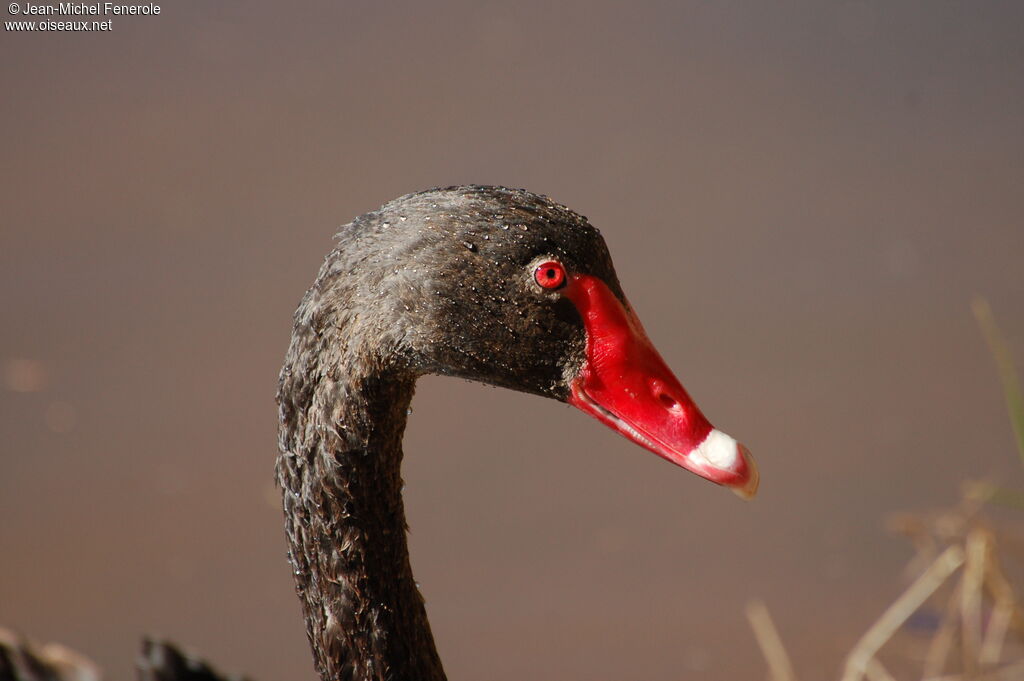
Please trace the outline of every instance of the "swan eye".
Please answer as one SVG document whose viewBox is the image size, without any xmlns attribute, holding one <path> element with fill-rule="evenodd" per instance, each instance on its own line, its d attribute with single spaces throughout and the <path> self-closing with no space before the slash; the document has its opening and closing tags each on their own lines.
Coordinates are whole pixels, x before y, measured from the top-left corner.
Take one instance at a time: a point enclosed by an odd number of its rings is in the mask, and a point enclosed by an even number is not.
<svg viewBox="0 0 1024 681">
<path fill-rule="evenodd" d="M 534 272 L 535 281 L 542 287 L 549 290 L 555 290 L 560 288 L 565 285 L 566 279 L 566 273 L 562 265 L 556 261 L 546 261 L 537 266 Z"/>
</svg>

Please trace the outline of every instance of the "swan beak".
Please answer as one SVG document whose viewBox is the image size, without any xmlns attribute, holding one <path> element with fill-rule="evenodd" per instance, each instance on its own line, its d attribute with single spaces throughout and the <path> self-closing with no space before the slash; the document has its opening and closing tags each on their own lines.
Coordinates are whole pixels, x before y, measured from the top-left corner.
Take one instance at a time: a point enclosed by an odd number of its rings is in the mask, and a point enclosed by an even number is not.
<svg viewBox="0 0 1024 681">
<path fill-rule="evenodd" d="M 642 447 L 712 482 L 729 488 L 747 501 L 756 495 L 760 474 L 749 450 L 733 438 L 712 426 L 655 349 L 632 310 L 615 296 L 603 281 L 590 275 L 575 275 L 564 293 L 575 305 L 583 320 L 587 335 L 586 361 L 570 386 L 569 403 L 587 413 Z"/>
</svg>

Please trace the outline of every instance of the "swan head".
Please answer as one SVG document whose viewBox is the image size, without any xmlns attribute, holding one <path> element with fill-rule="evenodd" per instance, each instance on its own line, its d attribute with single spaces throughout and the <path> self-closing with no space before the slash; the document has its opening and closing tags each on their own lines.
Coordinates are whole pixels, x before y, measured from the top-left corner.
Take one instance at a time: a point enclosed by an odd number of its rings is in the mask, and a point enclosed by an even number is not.
<svg viewBox="0 0 1024 681">
<path fill-rule="evenodd" d="M 654 347 L 624 295 L 602 236 L 584 217 L 540 195 L 497 187 L 461 186 L 403 196 L 345 226 L 310 295 L 336 302 L 338 342 L 353 348 L 364 348 L 373 361 L 397 365 L 412 373 L 450 375 L 549 397 L 575 406 L 642 447 L 706 479 L 729 488 L 745 499 L 753 496 L 760 480 L 752 456 L 744 446 L 711 425 Z"/>
</svg>

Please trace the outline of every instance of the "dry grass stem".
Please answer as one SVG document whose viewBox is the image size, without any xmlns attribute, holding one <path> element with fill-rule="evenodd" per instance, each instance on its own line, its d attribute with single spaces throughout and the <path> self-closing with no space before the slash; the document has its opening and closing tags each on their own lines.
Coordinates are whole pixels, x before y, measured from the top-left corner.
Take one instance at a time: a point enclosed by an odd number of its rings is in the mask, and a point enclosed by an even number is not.
<svg viewBox="0 0 1024 681">
<path fill-rule="evenodd" d="M 994 665 L 1001 659 L 1003 645 L 1007 633 L 1014 616 L 1018 611 L 1013 590 L 1002 571 L 995 556 L 991 556 L 986 565 L 985 585 L 994 603 L 992 613 L 989 619 L 988 626 L 981 648 L 980 659 L 983 665 Z"/>
<path fill-rule="evenodd" d="M 771 681 L 797 681 L 791 662 L 772 619 L 765 605 L 761 600 L 749 602 L 746 609 L 746 615 L 754 632 L 755 637 L 768 665 Z"/>
<path fill-rule="evenodd" d="M 847 658 L 841 681 L 857 681 L 863 678 L 870 662 L 877 652 L 893 635 L 912 613 L 924 603 L 964 561 L 964 551 L 958 546 L 954 545 L 947 548 L 909 588 L 895 601 L 857 643 Z"/>
<path fill-rule="evenodd" d="M 866 673 L 867 678 L 871 681 L 896 681 L 894 677 L 891 675 L 877 658 L 872 658 L 867 662 Z"/>
<path fill-rule="evenodd" d="M 988 572 L 986 576 L 986 586 L 992 599 L 997 603 L 1003 600 L 1009 600 L 1014 605 L 1010 618 L 1009 626 L 1016 631 L 1019 636 L 1024 637 L 1024 614 L 1017 605 L 1017 601 L 1014 591 L 1006 577 L 997 559 L 993 556 L 988 565 Z"/>
<path fill-rule="evenodd" d="M 927 679 L 940 674 L 945 667 L 951 651 L 959 619 L 962 583 L 958 582 L 953 591 L 944 610 L 942 619 L 938 628 L 928 647 L 923 666 L 923 678 Z"/>
<path fill-rule="evenodd" d="M 968 532 L 965 543 L 966 553 L 961 592 L 961 616 L 962 620 L 961 633 L 964 671 L 970 677 L 976 675 L 978 658 L 981 645 L 982 619 L 981 609 L 983 597 L 982 593 L 988 542 L 986 533 L 978 528 Z"/>
</svg>

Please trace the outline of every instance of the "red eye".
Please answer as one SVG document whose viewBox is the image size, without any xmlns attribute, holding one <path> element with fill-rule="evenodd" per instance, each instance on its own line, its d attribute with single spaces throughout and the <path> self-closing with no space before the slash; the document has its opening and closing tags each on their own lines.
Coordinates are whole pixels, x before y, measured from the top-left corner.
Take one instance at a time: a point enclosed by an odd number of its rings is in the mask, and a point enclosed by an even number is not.
<svg viewBox="0 0 1024 681">
<path fill-rule="evenodd" d="M 555 261 L 547 261 L 542 263 L 535 269 L 534 276 L 537 283 L 542 287 L 546 289 L 553 290 L 560 288 L 565 284 L 566 278 L 566 274 L 562 265 Z"/>
</svg>

